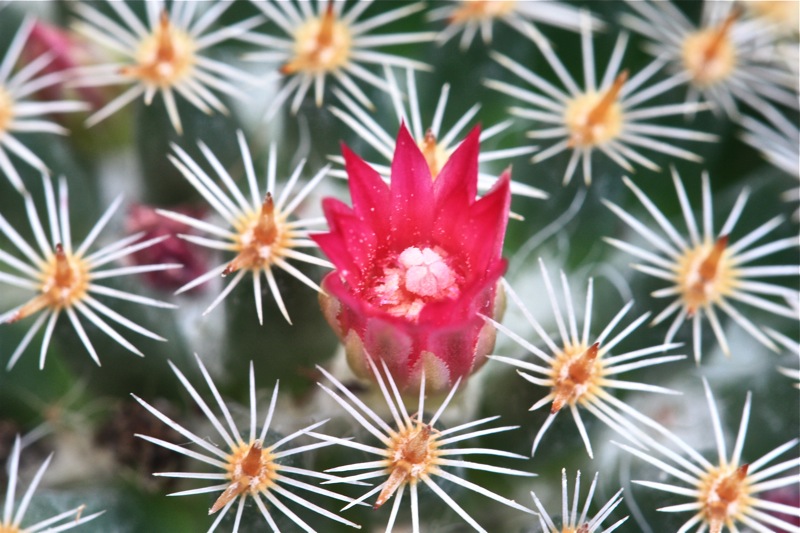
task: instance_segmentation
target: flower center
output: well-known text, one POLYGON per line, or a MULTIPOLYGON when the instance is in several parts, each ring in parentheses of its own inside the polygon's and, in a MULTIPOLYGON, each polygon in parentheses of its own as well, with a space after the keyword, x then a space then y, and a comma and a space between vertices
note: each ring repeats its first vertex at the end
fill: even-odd
POLYGON ((467 21, 480 21, 488 19, 501 17, 513 11, 516 6, 516 0, 464 0, 461 5, 453 13, 450 18, 451 23, 463 23, 467 21))
POLYGON ((437 144, 436 137, 430 129, 425 134, 424 138, 418 144, 419 147, 428 165, 433 180, 435 180, 448 160, 449 156, 441 145, 437 144))
POLYGON ((209 515, 217 512, 234 499, 246 492, 252 494, 266 491, 272 486, 277 475, 278 466, 274 462, 274 457, 269 450, 262 449, 262 444, 259 439, 251 443, 239 445, 228 457, 227 471, 230 483, 209 510, 209 515))
POLYGON ((725 251, 728 241, 728 236, 721 236, 713 245, 705 244, 688 251, 678 262, 678 285, 689 317, 693 316, 697 309, 716 303, 724 296, 730 293, 737 277, 726 256, 725 251))
POLYGON ((26 303, 10 318, 8 322, 15 322, 33 314, 45 308, 58 309, 70 307, 85 298, 90 280, 89 268, 87 264, 78 258, 66 254, 61 244, 56 244, 55 253, 44 266, 41 273, 42 283, 40 293, 26 303))
POLYGON ((729 77, 736 65, 736 51, 730 36, 730 31, 739 14, 739 9, 732 9, 729 15, 719 26, 702 30, 691 34, 684 40, 682 51, 684 66, 691 76, 694 83, 701 87, 709 87, 729 77))
POLYGON ((148 84, 164 87, 172 87, 190 75, 196 61, 195 55, 196 47, 193 38, 186 33, 171 24, 167 14, 164 10, 161 15, 159 26, 148 36, 140 44, 136 57, 136 65, 123 67, 120 73, 137 78, 148 84))
POLYGON ((590 147, 602 144, 616 138, 621 132, 623 124, 623 114, 618 99, 619 93, 628 77, 628 70, 621 72, 610 88, 603 93, 586 93, 575 98, 567 105, 564 116, 565 123, 569 132, 569 146, 574 147, 590 147))
POLYGON ((742 515, 748 504, 749 483, 746 478, 749 465, 745 464, 735 469, 724 467, 710 471, 700 487, 700 500, 706 521, 709 525, 710 533, 720 533, 725 525, 730 523, 732 518, 742 515))
POLYGON ((426 302, 457 298, 459 294, 459 276, 448 264, 445 252, 439 248, 426 248, 410 247, 405 250, 385 267, 382 282, 375 287, 371 303, 383 308, 392 315, 405 317, 412 320, 416 319, 426 302))
POLYGON ((431 427, 418 421, 413 428, 404 430, 394 436, 387 451, 390 475, 376 501, 374 508, 376 509, 383 505, 396 491, 400 486, 406 483, 416 483, 422 476, 427 474, 435 465, 437 445, 435 438, 431 440, 431 427))
MULTIPOLYGON (((13 116, 13 100, 7 90, 0 84, 0 138, 8 129, 13 116)), ((1 529, 0 533, 2 533, 1 529)))
POLYGON ((300 71, 310 74, 316 74, 332 72, 346 65, 349 59, 352 40, 349 28, 343 23, 337 20, 333 8, 333 2, 330 1, 324 14, 319 18, 313 18, 302 25, 296 32, 294 38, 294 57, 280 68, 281 72, 287 75, 300 71))
POLYGON ((226 268, 221 275, 225 276, 242 268, 253 270, 268 269, 272 263, 274 255, 282 248, 282 227, 283 223, 280 217, 276 215, 272 195, 267 193, 259 212, 242 223, 236 241, 236 247, 239 253, 226 268))
POLYGON ((581 344, 575 345, 567 345, 561 353, 557 354, 556 360, 553 364, 552 374, 554 383, 553 390, 554 398, 551 408, 551 413, 555 414, 566 404, 574 405, 591 387, 595 386, 602 375, 602 365, 597 358, 599 342, 587 347, 581 344))
POLYGON ((10 525, 4 525, 0 524, 0 533, 21 533, 19 527, 10 525))

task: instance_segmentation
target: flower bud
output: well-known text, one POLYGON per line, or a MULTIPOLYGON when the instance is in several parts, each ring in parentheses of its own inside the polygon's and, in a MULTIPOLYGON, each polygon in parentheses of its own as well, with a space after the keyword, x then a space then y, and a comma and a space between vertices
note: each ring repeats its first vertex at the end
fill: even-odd
MULTIPOLYGON (((41 72, 45 74, 68 72, 75 68, 86 64, 90 64, 93 60, 89 51, 69 33, 56 26, 37 20, 33 25, 23 53, 26 62, 30 62, 45 54, 51 54, 51 60, 41 72)), ((44 86, 40 91, 41 98, 47 101, 58 100, 75 96, 70 89, 65 88, 66 82, 61 82, 44 86)), ((81 87, 76 90, 78 98, 89 103, 94 107, 100 107, 105 102, 106 98, 99 89, 88 87, 81 87)))
MULTIPOLYGON (((131 256, 131 262, 136 265, 173 263, 182 264, 184 268, 149 272, 143 275, 150 285, 161 290, 174 290, 194 279, 207 270, 207 258, 205 254, 189 244, 186 240, 179 238, 178 234, 193 234, 192 228, 186 224, 159 215, 154 208, 144 204, 135 204, 130 207, 125 222, 126 231, 130 233, 142 233, 142 238, 137 242, 168 235, 166 239, 131 256)), ((177 209, 182 214, 193 216, 201 216, 197 210, 177 209)))

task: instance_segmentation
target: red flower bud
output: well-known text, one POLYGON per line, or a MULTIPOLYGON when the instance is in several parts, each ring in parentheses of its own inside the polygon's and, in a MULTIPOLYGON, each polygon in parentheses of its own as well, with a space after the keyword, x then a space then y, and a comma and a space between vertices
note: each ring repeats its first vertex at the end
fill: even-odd
MULTIPOLYGON (((42 71, 43 75, 58 72, 68 72, 72 69, 92 62, 89 52, 67 32, 60 28, 37 20, 34 24, 23 51, 23 56, 28 63, 45 54, 50 54, 52 59, 42 71)), ((80 99, 89 103, 94 107, 100 107, 107 98, 97 89, 92 87, 81 87, 76 90, 80 99)), ((66 95, 65 82, 61 82, 46 86, 39 91, 43 100, 61 100, 72 95, 66 95)))
MULTIPOLYGON (((143 232, 142 241, 166 235, 170 237, 132 255, 131 260, 135 265, 177 263, 182 264, 183 268, 149 272, 143 275, 151 285, 161 290, 175 290, 207 271, 207 258, 205 254, 178 236, 178 234, 190 234, 194 232, 190 226, 159 215, 154 208, 143 204, 135 204, 129 208, 125 224, 127 231, 131 233, 143 232)), ((175 211, 191 216, 200 217, 200 213, 186 209, 175 209, 175 211)))

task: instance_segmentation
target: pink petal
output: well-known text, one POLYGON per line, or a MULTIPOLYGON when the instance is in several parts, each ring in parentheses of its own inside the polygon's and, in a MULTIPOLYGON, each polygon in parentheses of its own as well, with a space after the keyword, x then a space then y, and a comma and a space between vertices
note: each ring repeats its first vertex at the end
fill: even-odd
POLYGON ((390 202, 390 189, 377 172, 347 147, 343 143, 342 152, 344 157, 353 209, 358 216, 369 223, 377 234, 388 235, 389 217, 384 213, 390 202))
POLYGON ((347 206, 336 199, 326 198, 323 202, 323 208, 330 227, 330 232, 310 236, 325 254, 336 266, 340 273, 354 284, 374 262, 377 248, 377 239, 374 231, 347 206))
POLYGON ((470 208, 470 220, 467 228, 468 234, 464 236, 469 238, 466 244, 468 252, 475 270, 480 271, 490 268, 492 263, 498 260, 501 255, 510 206, 510 174, 507 170, 500 177, 491 190, 470 208))
POLYGON ((486 196, 466 206, 450 203, 443 206, 435 221, 434 226, 431 230, 437 243, 451 253, 455 253, 468 259, 471 273, 481 273, 500 257, 510 204, 510 179, 508 174, 504 173, 492 189, 486 196))
POLYGON ((435 194, 439 205, 454 203, 462 206, 471 203, 477 195, 477 185, 478 165, 480 126, 476 126, 450 156, 434 183, 435 194))
POLYGON ((433 182, 428 165, 419 148, 403 123, 398 134, 391 170, 391 232, 392 240, 400 250, 425 241, 434 215, 433 182))

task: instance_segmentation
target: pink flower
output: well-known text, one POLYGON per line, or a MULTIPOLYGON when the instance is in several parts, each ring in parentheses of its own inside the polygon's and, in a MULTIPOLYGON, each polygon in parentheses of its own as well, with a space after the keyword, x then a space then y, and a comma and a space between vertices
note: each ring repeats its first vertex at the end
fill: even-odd
POLYGON ((331 232, 313 237, 337 269, 323 279, 320 301, 327 320, 344 344, 351 369, 363 378, 370 375, 367 357, 384 360, 401 390, 418 387, 422 373, 430 390, 446 390, 459 378, 465 378, 482 365, 494 346, 495 329, 477 314, 501 317, 503 305, 498 283, 507 263, 500 257, 510 205, 510 172, 505 172, 485 197, 476 200, 480 128, 475 128, 453 154, 435 180, 419 148, 403 124, 398 134, 391 172, 391 186, 384 183, 378 173, 347 148, 343 149, 353 208, 329 197, 323 204, 331 232))

